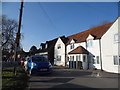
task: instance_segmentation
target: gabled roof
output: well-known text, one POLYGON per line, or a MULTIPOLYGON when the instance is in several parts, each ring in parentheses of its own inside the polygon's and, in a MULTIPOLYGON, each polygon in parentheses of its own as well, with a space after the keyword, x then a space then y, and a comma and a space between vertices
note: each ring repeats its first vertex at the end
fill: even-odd
POLYGON ((64 36, 62 36, 60 37, 64 44, 66 44, 68 40, 69 39, 64 36))
POLYGON ((84 47, 80 46, 70 52, 67 54, 88 54, 89 53, 84 47))
POLYGON ((93 28, 89 29, 89 30, 78 33, 67 37, 69 39, 67 43, 68 45, 72 39, 75 39, 76 41, 76 43, 85 42, 87 38, 89 35, 90 34, 96 38, 94 39, 100 39, 108 30, 112 25, 114 23, 109 23, 107 24, 93 28))

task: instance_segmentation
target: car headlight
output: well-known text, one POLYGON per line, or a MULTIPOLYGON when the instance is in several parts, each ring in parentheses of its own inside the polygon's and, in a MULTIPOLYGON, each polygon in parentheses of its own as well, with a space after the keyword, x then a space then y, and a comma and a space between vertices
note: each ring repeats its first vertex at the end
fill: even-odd
POLYGON ((36 66, 37 64, 36 63, 32 63, 32 66, 36 66))
POLYGON ((52 68, 52 64, 50 62, 49 65, 50 67, 48 68, 52 68))
POLYGON ((49 66, 52 66, 50 62, 49 61, 49 66))

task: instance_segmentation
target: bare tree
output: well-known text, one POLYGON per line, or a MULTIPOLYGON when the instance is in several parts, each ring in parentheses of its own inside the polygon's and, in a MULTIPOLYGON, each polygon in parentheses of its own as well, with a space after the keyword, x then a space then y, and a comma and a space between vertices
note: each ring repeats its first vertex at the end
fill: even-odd
POLYGON ((15 41, 17 29, 18 24, 17 23, 15 20, 9 19, 4 15, 0 16, 1 18, 2 16, 2 49, 5 50, 11 51, 14 50, 15 46, 15 41))

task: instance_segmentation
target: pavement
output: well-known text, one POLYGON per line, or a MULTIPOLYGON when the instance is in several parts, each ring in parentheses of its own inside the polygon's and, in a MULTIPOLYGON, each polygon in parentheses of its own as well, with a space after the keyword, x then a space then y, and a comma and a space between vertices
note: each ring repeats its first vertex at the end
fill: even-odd
POLYGON ((116 74, 104 72, 99 71, 95 70, 84 70, 74 69, 70 69, 62 67, 63 68, 59 67, 54 67, 52 73, 47 75, 36 75, 30 76, 30 78, 28 82, 28 85, 27 90, 34 89, 42 89, 40 88, 48 89, 53 88, 51 89, 56 88, 93 88, 100 90, 100 88, 112 88, 114 90, 114 88, 118 88, 118 74, 116 74))

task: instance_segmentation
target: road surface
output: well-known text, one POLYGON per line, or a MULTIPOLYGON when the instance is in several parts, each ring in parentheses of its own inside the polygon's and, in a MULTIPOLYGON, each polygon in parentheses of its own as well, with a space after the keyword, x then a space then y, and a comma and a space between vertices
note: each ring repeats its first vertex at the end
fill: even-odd
POLYGON ((28 90, 31 89, 49 88, 96 88, 96 89, 97 90, 97 88, 114 88, 118 88, 118 75, 116 74, 112 74, 104 72, 95 71, 89 70, 82 70, 74 69, 54 68, 53 71, 53 73, 48 75, 36 75, 30 76, 30 78, 28 84, 28 90))

